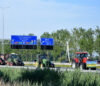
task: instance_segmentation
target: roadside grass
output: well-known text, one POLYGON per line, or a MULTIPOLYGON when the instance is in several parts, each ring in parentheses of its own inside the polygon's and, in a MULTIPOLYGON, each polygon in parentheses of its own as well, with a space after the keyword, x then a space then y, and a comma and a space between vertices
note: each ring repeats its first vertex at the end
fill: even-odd
POLYGON ((0 71, 0 80, 2 80, 2 83, 0 83, 4 85, 0 85, 1 86, 100 86, 100 74, 96 73, 83 73, 79 71, 81 70, 76 70, 73 72, 64 71, 66 72, 60 72, 59 70, 57 71, 46 69, 42 70, 42 69, 33 70, 19 69, 6 68, 2 68, 0 71))
POLYGON ((80 72, 80 70, 78 69, 72 72, 69 71, 61 72, 58 70, 56 71, 48 69, 38 69, 34 70, 22 69, 6 68, 1 68, 0 71, 0 86, 100 86, 100 74, 96 73, 84 73, 80 72))
MULTIPOLYGON (((59 86, 61 84, 61 80, 62 76, 63 76, 61 72, 47 69, 41 70, 43 69, 30 70, 26 69, 28 70, 24 69, 20 69, 8 68, 1 68, 0 71, 1 76, 0 74, 0 80, 2 80, 2 83, 9 84, 14 84, 16 83, 23 84, 18 86, 30 86, 34 84, 34 86, 35 86, 36 83, 36 86, 59 86), (27 83, 24 85, 23 85, 26 81, 27 83), (31 85, 28 85, 29 84, 31 85)), ((2 86, 1 84, 0 86, 2 86)), ((17 85, 13 85, 15 86, 17 85)))

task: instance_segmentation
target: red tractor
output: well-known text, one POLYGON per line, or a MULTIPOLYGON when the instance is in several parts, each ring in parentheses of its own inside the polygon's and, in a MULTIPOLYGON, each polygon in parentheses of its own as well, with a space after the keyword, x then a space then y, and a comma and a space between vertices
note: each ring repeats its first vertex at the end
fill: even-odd
POLYGON ((91 68, 92 69, 96 69, 96 67, 97 61, 94 61, 88 60, 88 53, 86 52, 76 52, 76 57, 73 59, 72 64, 72 68, 78 68, 83 69, 87 69, 91 68))

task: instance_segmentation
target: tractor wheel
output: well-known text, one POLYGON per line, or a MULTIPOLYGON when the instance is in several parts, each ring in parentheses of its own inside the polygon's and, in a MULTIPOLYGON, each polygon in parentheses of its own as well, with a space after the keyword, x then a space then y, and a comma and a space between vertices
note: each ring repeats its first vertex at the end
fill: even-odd
POLYGON ((87 70, 86 69, 86 65, 87 64, 83 63, 83 69, 87 70))
POLYGON ((76 62, 73 62, 72 64, 72 68, 75 69, 76 67, 76 62))
POLYGON ((81 71, 82 69, 83 71, 83 65, 81 63, 79 67, 81 71))
POLYGON ((80 64, 80 70, 85 69, 86 69, 86 64, 82 63, 84 64, 80 64))
POLYGON ((2 64, 2 60, 0 60, 0 66, 2 64))
POLYGON ((53 63, 51 66, 53 69, 55 67, 53 63))
POLYGON ((22 63, 22 66, 24 66, 24 63, 22 63))
POLYGON ((2 65, 6 65, 5 61, 3 61, 2 65))
POLYGON ((11 61, 10 66, 13 66, 13 62, 12 63, 11 61))
POLYGON ((7 65, 9 66, 9 61, 7 61, 7 65))
POLYGON ((45 67, 45 64, 43 64, 43 67, 45 67))

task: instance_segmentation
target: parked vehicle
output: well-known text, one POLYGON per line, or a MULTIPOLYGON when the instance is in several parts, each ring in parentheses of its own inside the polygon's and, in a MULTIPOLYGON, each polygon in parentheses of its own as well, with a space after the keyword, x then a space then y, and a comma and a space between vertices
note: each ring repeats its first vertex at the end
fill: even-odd
POLYGON ((21 59, 20 55, 19 55, 15 53, 11 53, 11 54, 0 55, 0 65, 5 65, 14 66, 12 65, 17 66, 24 66, 24 64, 22 60, 21 59))
POLYGON ((14 66, 12 65, 17 66, 24 66, 24 64, 22 60, 21 59, 20 55, 13 53, 11 54, 9 54, 9 56, 6 62, 7 62, 7 65, 14 66))
POLYGON ((97 61, 93 61, 89 59, 88 58, 88 53, 86 52, 76 52, 76 57, 73 59, 72 64, 72 68, 76 68, 85 69, 89 69, 90 68, 96 70, 96 67, 97 61))
POLYGON ((38 66, 41 67, 41 66, 44 67, 55 67, 54 63, 53 63, 49 60, 48 60, 46 56, 38 55, 37 59, 38 57, 38 59, 34 61, 37 62, 38 66))
POLYGON ((52 62, 46 59, 42 59, 43 68, 44 67, 53 67, 54 69, 55 66, 52 62))

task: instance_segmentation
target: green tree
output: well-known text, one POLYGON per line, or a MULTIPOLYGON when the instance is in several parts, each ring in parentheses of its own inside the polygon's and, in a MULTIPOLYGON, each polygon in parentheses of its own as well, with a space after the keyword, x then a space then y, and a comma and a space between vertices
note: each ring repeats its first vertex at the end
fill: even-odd
POLYGON ((87 30, 80 28, 82 29, 79 29, 80 34, 79 41, 80 49, 81 51, 85 51, 89 52, 91 58, 94 48, 94 32, 91 28, 86 31, 87 30))
MULTIPOLYGON (((66 55, 65 51, 66 53, 66 40, 67 42, 70 38, 70 32, 66 29, 60 29, 62 30, 57 30, 57 31, 52 33, 52 37, 54 38, 54 51, 53 49, 52 53, 56 60, 57 57, 57 59, 62 57, 61 53, 62 53, 63 50, 64 52, 64 54, 62 55, 66 55)), ((67 56, 65 56, 65 57, 66 57, 67 56)))
POLYGON ((52 37, 50 33, 49 35, 49 32, 44 32, 41 36, 41 38, 51 38, 52 37))
POLYGON ((99 60, 100 58, 100 29, 97 25, 97 27, 95 31, 95 49, 96 51, 99 55, 99 60))

